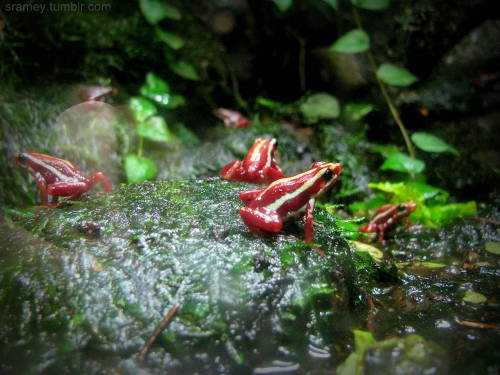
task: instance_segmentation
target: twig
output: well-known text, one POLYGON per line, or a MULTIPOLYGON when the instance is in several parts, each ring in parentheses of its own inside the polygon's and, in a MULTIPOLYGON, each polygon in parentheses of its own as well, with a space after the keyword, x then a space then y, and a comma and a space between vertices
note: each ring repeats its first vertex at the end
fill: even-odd
POLYGON ((494 226, 500 226, 500 223, 492 219, 490 219, 478 216, 472 216, 471 219, 488 224, 494 226))
POLYGON ((142 362, 144 361, 148 353, 151 346, 162 332, 167 326, 170 322, 178 310, 181 304, 176 303, 167 314, 162 321, 156 328, 152 335, 150 336, 144 344, 139 353, 138 358, 139 361, 142 362))
POLYGON ((492 324, 478 322, 466 321, 458 321, 458 324, 474 328, 497 329, 495 328, 499 328, 496 325, 492 324))
MULTIPOLYGON (((379 78, 376 73, 377 67, 375 59, 373 55, 369 49, 366 53, 367 54, 369 61, 377 82, 379 86, 383 96, 390 110, 392 116, 394 120, 398 126, 402 134, 407 148, 410 156, 415 159, 415 152, 409 136, 399 114, 399 113, 392 101, 383 83, 379 78)), ((356 24, 359 29, 363 29, 359 15, 355 7, 352 5, 352 9, 356 24)))

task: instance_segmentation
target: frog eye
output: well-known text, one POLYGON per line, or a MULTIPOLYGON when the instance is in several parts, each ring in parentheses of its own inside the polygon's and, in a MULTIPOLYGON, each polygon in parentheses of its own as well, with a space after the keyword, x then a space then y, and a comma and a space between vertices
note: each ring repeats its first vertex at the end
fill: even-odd
POLYGON ((23 153, 21 153, 17 155, 16 160, 18 163, 23 164, 29 159, 25 156, 25 154, 23 153))
POLYGON ((321 176, 327 181, 330 181, 333 177, 334 176, 334 172, 330 169, 327 169, 325 173, 321 176))
POLYGON ((405 211, 406 208, 404 204, 399 204, 397 207, 398 210, 401 211, 405 211))

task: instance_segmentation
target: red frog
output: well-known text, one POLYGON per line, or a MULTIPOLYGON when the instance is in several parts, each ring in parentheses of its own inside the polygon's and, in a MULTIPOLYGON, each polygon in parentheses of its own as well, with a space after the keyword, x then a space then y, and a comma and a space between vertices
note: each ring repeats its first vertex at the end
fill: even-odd
POLYGON ((97 172, 88 177, 82 173, 68 161, 47 155, 34 152, 23 152, 16 155, 13 159, 15 164, 29 171, 35 178, 38 183, 40 190, 40 198, 44 207, 49 208, 55 208, 63 203, 58 201, 60 196, 68 196, 68 200, 76 200, 84 193, 93 187, 97 182, 101 182, 104 186, 103 192, 108 192, 112 190, 112 186, 106 176, 101 172, 97 172), (52 201, 49 204, 48 195, 53 196, 52 201))
POLYGON ((250 125, 250 121, 239 112, 233 110, 222 108, 218 108, 213 110, 213 115, 219 118, 224 121, 225 126, 229 128, 244 128, 250 125))
POLYGON ((405 202, 397 204, 388 204, 382 206, 375 211, 373 219, 368 223, 370 224, 361 227, 359 231, 367 233, 375 232, 379 242, 384 244, 384 234, 387 229, 397 224, 401 219, 405 219, 408 226, 411 225, 408 217, 417 207, 413 201, 410 200, 405 202))
POLYGON ((247 191, 240 193, 240 198, 246 206, 240 209, 240 215, 250 231, 256 234, 276 233, 282 230, 284 223, 289 220, 296 219, 304 214, 305 221, 305 242, 313 242, 313 212, 316 200, 320 196, 334 184, 340 175, 342 168, 341 164, 329 162, 314 162, 309 169, 297 175, 277 180, 272 183, 266 188, 247 191))
POLYGON ((264 139, 258 138, 250 149, 243 161, 237 161, 227 164, 220 172, 220 176, 225 179, 262 184, 268 184, 278 179, 285 177, 279 166, 276 162, 274 156, 276 151, 277 145, 276 139, 264 139))

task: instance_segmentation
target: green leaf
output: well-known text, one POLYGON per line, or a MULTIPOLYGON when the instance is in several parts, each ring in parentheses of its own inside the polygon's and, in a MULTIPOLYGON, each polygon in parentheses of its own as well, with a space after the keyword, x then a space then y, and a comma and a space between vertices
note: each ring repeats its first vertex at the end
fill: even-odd
POLYGON ((365 252, 369 254, 374 260, 374 261, 379 262, 383 259, 383 252, 379 249, 372 245, 356 241, 350 240, 349 242, 354 245, 356 251, 359 252, 365 252))
POLYGON ((283 104, 279 102, 269 99, 262 97, 257 97, 256 99, 256 103, 262 106, 269 108, 273 110, 276 110, 282 106, 283 104))
POLYGON ((140 8, 145 17, 148 22, 152 24, 156 24, 160 21, 166 18, 177 20, 181 20, 181 14, 179 10, 175 7, 158 0, 139 0, 140 8))
POLYGON ((363 52, 369 49, 370 45, 370 39, 368 35, 364 30, 359 29, 355 29, 348 32, 335 41, 333 45, 329 49, 336 52, 347 53, 358 53, 363 52))
POLYGON ((293 0, 271 0, 278 8, 281 12, 284 12, 290 8, 293 4, 293 0))
POLYGON ((351 0, 351 3, 357 7, 362 9, 371 10, 382 10, 388 7, 390 2, 390 0, 351 0))
POLYGON ((192 80, 199 80, 199 77, 193 65, 188 62, 184 60, 170 60, 169 64, 171 68, 175 73, 184 78, 192 80))
POLYGON ((150 159, 144 157, 140 157, 134 154, 128 154, 125 159, 125 170, 128 182, 133 183, 140 182, 145 180, 152 179, 156 176, 157 170, 154 162, 150 159))
POLYGON ((485 250, 493 254, 500 255, 500 242, 489 242, 485 243, 485 250))
POLYGON ((449 193, 446 190, 429 185, 421 183, 408 183, 407 186, 413 189, 417 192, 422 196, 424 200, 428 201, 427 204, 445 204, 449 197, 449 193))
POLYGON ((333 96, 329 94, 325 93, 319 93, 309 96, 299 107, 301 111, 305 118, 306 122, 311 123, 317 122, 318 120, 327 119, 337 118, 340 114, 340 107, 337 99, 333 96))
POLYGON ((170 91, 170 87, 167 82, 159 77, 155 74, 151 72, 148 72, 146 76, 146 85, 154 91, 158 93, 169 93, 170 91))
POLYGON ((179 94, 172 94, 169 101, 166 105, 167 108, 173 109, 183 105, 186 103, 185 97, 179 94))
POLYGON ((347 103, 344 107, 344 108, 343 112, 346 118, 352 121, 359 121, 363 118, 373 110, 373 105, 368 103, 347 103))
POLYGON ((378 69, 376 73, 377 77, 382 81, 387 84, 397 86, 408 86, 419 80, 418 78, 412 74, 407 70, 391 64, 382 64, 378 69))
POLYGON ((170 91, 170 87, 167 82, 150 72, 146 76, 146 83, 140 89, 140 93, 141 95, 150 99, 163 106, 165 106, 170 102, 171 98, 170 91))
POLYGON ((442 263, 434 262, 429 262, 426 261, 422 262, 406 262, 396 263, 396 267, 399 268, 419 268, 438 269, 446 267, 447 265, 442 263))
POLYGON ((168 130, 166 122, 163 117, 158 116, 154 116, 149 118, 145 121, 137 124, 137 133, 141 136, 148 139, 159 142, 164 142, 168 143, 172 141, 172 136, 168 130))
POLYGON ((412 158, 405 154, 399 152, 391 155, 387 158, 380 168, 382 170, 392 170, 401 172, 412 173, 419 173, 423 171, 425 167, 425 163, 421 160, 414 158, 412 158))
POLYGON ((471 290, 467 290, 463 298, 463 301, 475 304, 478 304, 483 303, 487 301, 487 297, 480 293, 471 290))
POLYGON ((363 352, 373 344, 376 342, 371 332, 359 330, 355 330, 353 331, 354 337, 355 349, 357 353, 363 352))
POLYGON ((183 47, 185 43, 183 38, 178 35, 177 34, 165 31, 159 28, 156 28, 156 33, 160 40, 161 40, 165 43, 171 48, 175 50, 177 50, 183 47))
POLYGON ((429 207, 431 217, 433 221, 441 223, 445 223, 450 222, 454 220, 459 217, 472 216, 477 214, 477 207, 474 201, 463 203, 455 203, 442 205, 438 205, 429 207))
POLYGON ((132 97, 130 100, 130 107, 136 121, 141 122, 152 116, 157 113, 157 109, 155 105, 147 99, 139 97, 132 97))
POLYGON ((458 150, 440 138, 432 134, 424 132, 417 132, 412 134, 411 138, 415 145, 422 150, 428 152, 434 152, 438 153, 445 152, 449 152, 457 156, 459 156, 458 150))

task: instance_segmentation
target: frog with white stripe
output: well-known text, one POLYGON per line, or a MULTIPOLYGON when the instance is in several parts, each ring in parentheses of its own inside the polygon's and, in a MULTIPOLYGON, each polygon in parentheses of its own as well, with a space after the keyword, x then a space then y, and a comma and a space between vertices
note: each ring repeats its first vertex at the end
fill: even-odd
POLYGON ((273 182, 265 188, 247 191, 240 193, 240 198, 246 206, 240 209, 240 215, 250 231, 256 234, 263 234, 276 233, 281 231, 285 222, 298 218, 303 215, 305 220, 305 242, 313 242, 313 212, 316 200, 336 182, 341 173, 342 167, 340 163, 324 162, 314 162, 309 169, 297 175, 280 179, 273 182))
POLYGON ((13 159, 15 164, 31 173, 35 178, 39 186, 40 192, 40 197, 43 207, 50 208, 54 208, 59 206, 63 203, 58 201, 59 197, 64 196, 69 198, 66 200, 76 200, 84 193, 93 187, 96 183, 101 182, 104 186, 103 192, 108 192, 112 190, 112 186, 106 176, 101 172, 97 172, 87 177, 68 161, 47 155, 34 152, 23 152, 16 155, 13 159), (48 195, 52 195, 52 200, 50 203, 48 195))

